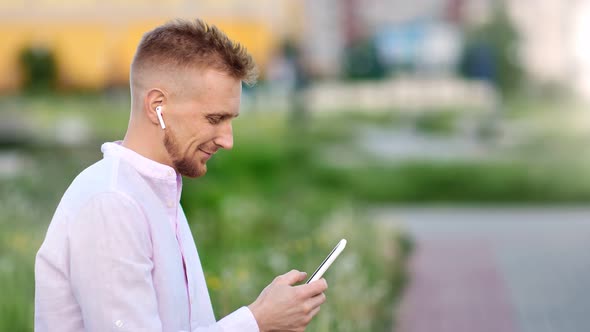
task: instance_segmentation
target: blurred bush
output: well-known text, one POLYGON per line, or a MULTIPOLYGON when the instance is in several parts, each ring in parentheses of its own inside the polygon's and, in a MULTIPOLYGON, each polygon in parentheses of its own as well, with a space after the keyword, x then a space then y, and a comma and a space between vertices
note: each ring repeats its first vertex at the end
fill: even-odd
POLYGON ((361 39, 353 43, 344 50, 343 73, 345 79, 355 80, 360 79, 380 79, 386 76, 387 71, 378 54, 374 38, 367 38, 365 39, 361 39))
POLYGON ((374 204, 401 203, 484 203, 495 204, 506 203, 510 204, 585 203, 590 201, 590 178, 583 169, 589 165, 566 165, 555 163, 533 165, 525 161, 407 161, 391 166, 373 165, 361 170, 354 169, 326 170, 318 180, 335 183, 337 178, 340 186, 353 191, 358 200, 374 204))
POLYGON ((512 96, 518 93, 525 77, 517 47, 520 37, 508 15, 506 9, 502 3, 497 3, 491 20, 479 26, 468 27, 465 46, 459 64, 459 73, 468 78, 486 80, 496 85, 504 96, 512 96))
POLYGON ((0 306, 0 331, 33 331, 33 314, 34 305, 32 300, 34 296, 34 269, 30 258, 35 256, 29 241, 30 237, 26 232, 10 230, 6 225, 0 224, 0 283, 1 287, 0 306))
POLYGON ((52 90, 56 87, 57 79, 57 66, 54 54, 49 48, 30 46, 23 49, 20 54, 20 62, 24 78, 24 92, 34 93, 45 92, 52 90))
POLYGON ((416 116, 415 121, 415 126, 418 131, 429 134, 449 135, 453 133, 456 129, 457 125, 456 123, 459 116, 458 112, 444 111, 428 111, 420 113, 416 116))

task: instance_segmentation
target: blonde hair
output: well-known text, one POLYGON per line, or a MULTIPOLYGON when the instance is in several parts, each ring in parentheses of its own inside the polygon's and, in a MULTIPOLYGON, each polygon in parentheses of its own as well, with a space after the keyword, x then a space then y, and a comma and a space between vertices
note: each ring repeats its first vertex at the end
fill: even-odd
POLYGON ((224 72, 237 79, 249 85, 255 84, 258 72, 254 61, 244 46, 229 39, 227 35, 213 25, 209 25, 198 18, 192 21, 177 19, 156 28, 144 34, 137 48, 131 67, 131 79, 132 83, 134 74, 146 67, 155 66, 159 68, 169 66, 181 69, 190 68, 214 69, 224 72))

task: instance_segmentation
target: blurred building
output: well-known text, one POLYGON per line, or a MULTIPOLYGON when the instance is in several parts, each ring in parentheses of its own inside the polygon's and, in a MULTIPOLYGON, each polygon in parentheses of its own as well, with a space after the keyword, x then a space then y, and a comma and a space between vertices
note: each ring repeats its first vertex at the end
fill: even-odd
MULTIPOLYGON (((462 42, 461 29, 466 25, 483 24, 492 17, 495 7, 503 2, 496 0, 414 0, 410 2, 403 0, 307 0, 305 8, 305 48, 315 71, 328 76, 337 75, 342 65, 343 52, 348 43, 358 38, 375 37, 385 60, 410 61, 419 69, 433 69, 437 73, 454 66, 462 42)), ((528 77, 536 82, 560 85, 572 88, 590 99, 590 48, 587 38, 590 32, 590 0, 537 0, 533 1, 515 0, 503 0, 507 12, 521 38, 519 44, 514 47, 515 61, 520 61, 528 77)))
POLYGON ((571 24, 573 16, 574 1, 542 0, 533 2, 527 1, 509 0, 508 5, 509 12, 522 38, 522 43, 517 52, 524 64, 530 77, 537 81, 562 83, 568 81, 568 76, 572 74, 571 69, 571 64, 572 47, 569 43, 570 38, 575 34, 574 28, 571 24))
MULTIPOLYGON (((3 43, 0 53, 0 91, 15 91, 22 85, 22 74, 19 64, 19 54, 24 47, 48 48, 56 55, 60 87, 97 89, 127 84, 129 65, 139 39, 144 32, 174 17, 201 17, 218 26, 248 47, 264 71, 284 40, 293 40, 301 47, 308 69, 319 77, 337 77, 341 74, 345 49, 357 40, 371 39, 376 43, 378 54, 387 65, 398 63, 419 73, 438 76, 452 72, 463 44, 463 26, 483 23, 490 18, 498 0, 343 0, 128 0, 0 0, 0 39, 3 43)), ((590 0, 504 0, 508 13, 521 37, 521 43, 515 46, 514 57, 521 61, 528 76, 535 81, 568 86, 590 98, 590 50, 586 39, 590 32, 590 0)))
POLYGON ((571 82, 576 88, 576 90, 588 100, 590 100, 590 44, 587 37, 590 36, 590 1, 578 1, 573 11, 573 17, 572 21, 574 33, 571 37, 571 43, 573 47, 573 55, 570 61, 571 82))
POLYGON ((133 0, 127 1, 106 0, 1 0, 0 5, 0 39, 2 43, 0 54, 0 91, 16 91, 22 85, 22 73, 19 63, 19 54, 26 47, 50 49, 55 55, 60 88, 99 89, 111 86, 126 85, 128 81, 129 65, 138 43, 143 33, 172 18, 181 17, 187 18, 200 17, 221 28, 231 37, 243 43, 263 67, 274 47, 292 31, 299 29, 300 4, 293 0, 204 0, 200 1, 188 0, 133 0))
POLYGON ((453 65, 460 45, 460 38, 457 27, 453 26, 447 17, 450 10, 450 0, 414 0, 410 2, 403 0, 307 0, 305 8, 306 26, 304 35, 308 37, 303 41, 314 70, 324 76, 336 76, 342 66, 343 52, 347 46, 359 39, 375 38, 379 52, 386 62, 397 61, 418 61, 417 67, 444 62, 447 67, 453 65))
POLYGON ((555 84, 569 87, 585 99, 590 100, 590 47, 587 39, 590 34, 590 1, 586 0, 539 0, 533 1, 507 0, 509 12, 522 38, 522 43, 518 49, 518 54, 530 78, 537 82, 555 84))

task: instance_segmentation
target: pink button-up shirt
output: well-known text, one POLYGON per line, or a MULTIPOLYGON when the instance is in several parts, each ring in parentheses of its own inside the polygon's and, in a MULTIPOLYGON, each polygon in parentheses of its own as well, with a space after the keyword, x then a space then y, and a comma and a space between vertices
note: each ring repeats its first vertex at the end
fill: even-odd
POLYGON ((244 306, 216 323, 200 261, 190 229, 180 203, 182 179, 172 168, 144 157, 122 146, 120 142, 103 144, 104 158, 82 172, 73 182, 64 195, 51 222, 45 239, 36 256, 35 331, 74 331, 126 331, 259 332, 256 320, 248 308, 244 306))

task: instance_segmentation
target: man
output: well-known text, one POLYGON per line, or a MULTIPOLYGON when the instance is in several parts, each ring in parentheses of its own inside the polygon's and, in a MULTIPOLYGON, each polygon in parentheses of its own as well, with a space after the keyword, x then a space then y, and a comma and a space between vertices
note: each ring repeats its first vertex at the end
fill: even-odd
POLYGON ((262 291, 258 299, 216 322, 199 258, 180 200, 183 175, 194 178, 206 174, 206 161, 220 149, 232 149, 232 119, 238 116, 242 82, 251 83, 255 78, 255 64, 244 48, 228 39, 221 31, 198 20, 190 22, 178 20, 164 25, 144 35, 137 49, 131 68, 130 82, 132 99, 129 125, 124 141, 103 144, 104 158, 81 173, 68 188, 57 209, 36 259, 35 331, 188 331, 199 332, 222 331, 303 331, 325 300, 326 281, 322 279, 308 285, 294 285, 304 280, 306 274, 294 270, 278 277, 262 291))

